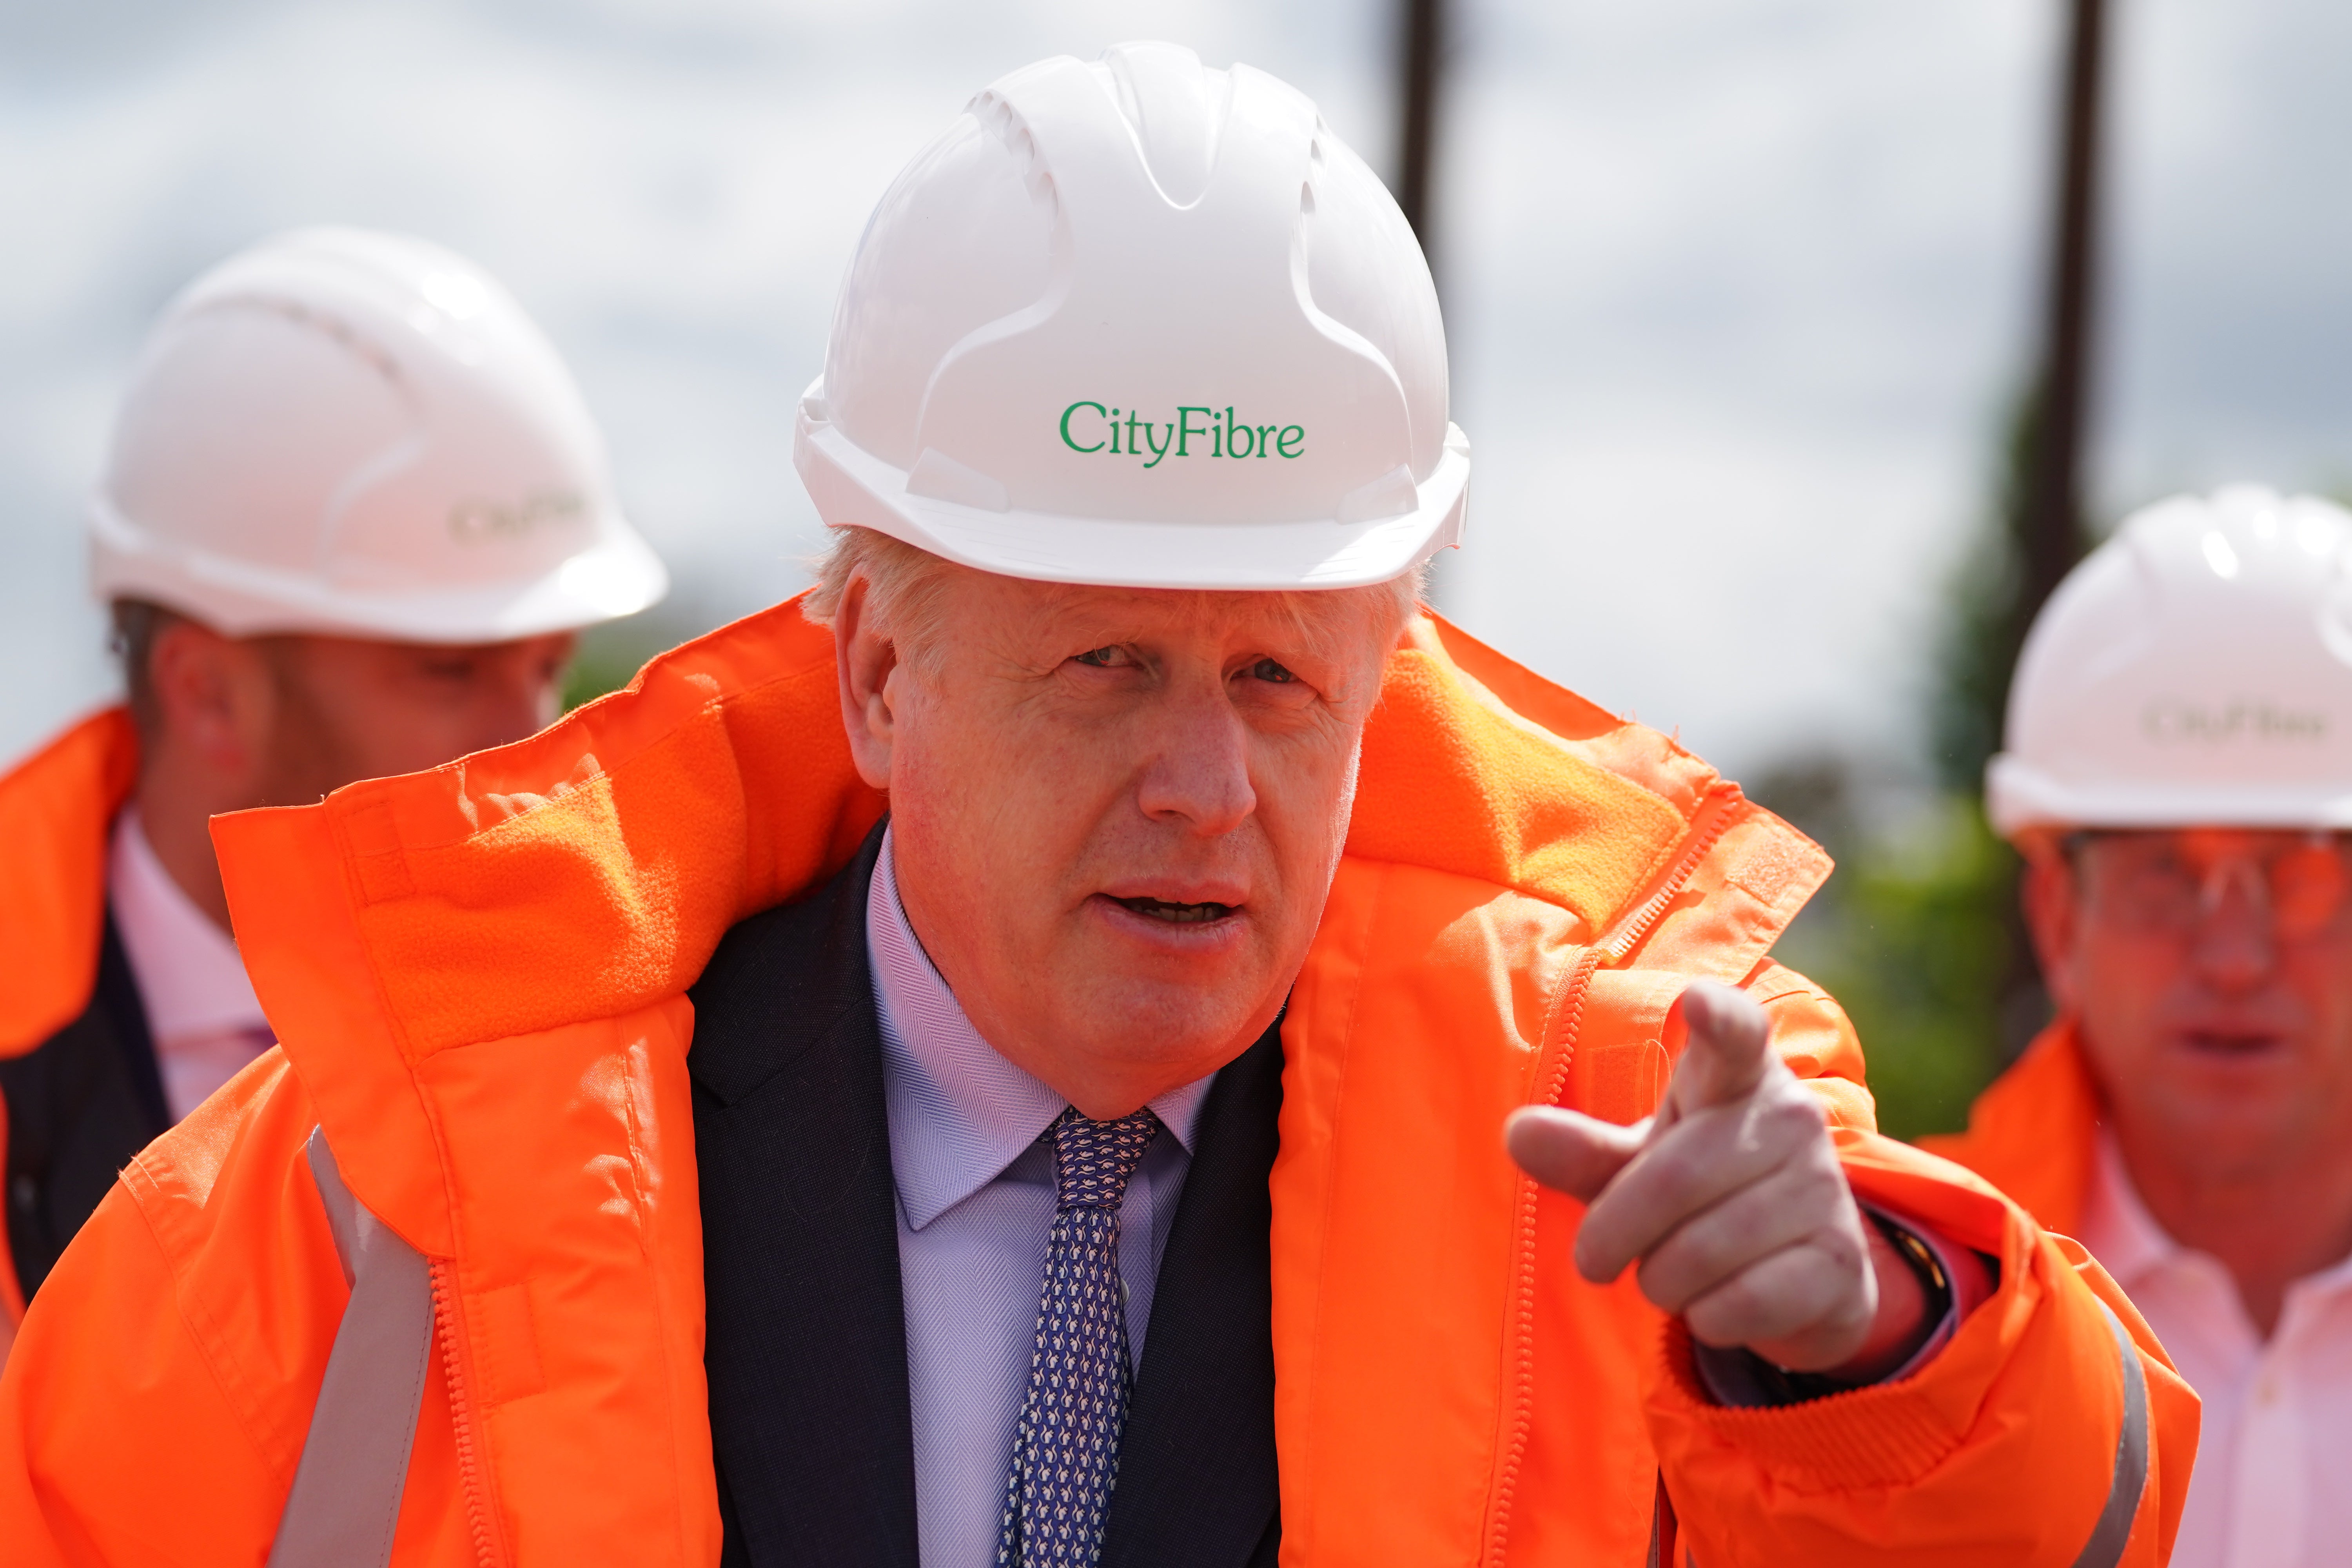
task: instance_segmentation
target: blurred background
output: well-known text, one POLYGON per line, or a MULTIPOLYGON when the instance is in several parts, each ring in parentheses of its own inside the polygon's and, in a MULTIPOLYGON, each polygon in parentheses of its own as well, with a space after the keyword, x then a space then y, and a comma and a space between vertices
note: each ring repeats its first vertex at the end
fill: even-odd
POLYGON ((1039 57, 1156 35, 1295 81, 1393 184, 1425 148, 1412 190, 1449 312, 1456 411, 1478 458, 1468 548, 1438 574, 1438 605, 1480 637, 1599 701, 1678 736, 1829 845, 1843 868, 1782 950, 1843 998, 1861 1027, 1890 1131, 1946 1127, 2035 1023, 2035 993, 2008 912, 2011 868, 1972 798, 2019 627, 2049 574, 2130 508, 2165 493, 2248 478, 2331 492, 2352 483, 2352 9, 2317 0, 2106 0, 2105 37, 2082 33, 2095 0, 0 0, 0 758, 13 758, 113 689, 99 610, 86 602, 78 508, 144 324, 201 268, 274 228, 328 220, 415 231, 471 255, 506 280, 569 357, 607 432, 631 513, 678 577, 668 604, 591 640, 577 689, 617 684, 646 653, 798 590, 820 531, 789 462, 793 401, 819 369, 832 296, 871 205, 896 170, 992 78, 1039 57), (2053 438, 2053 411, 2081 410, 2080 440, 2053 438))

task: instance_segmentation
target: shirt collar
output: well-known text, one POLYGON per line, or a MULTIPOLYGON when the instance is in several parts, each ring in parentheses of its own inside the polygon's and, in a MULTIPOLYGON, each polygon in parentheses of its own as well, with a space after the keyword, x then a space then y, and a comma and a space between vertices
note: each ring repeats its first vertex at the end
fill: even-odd
MULTIPOLYGON (((995 1050, 978 1034, 910 928, 898 893, 891 830, 886 827, 870 886, 865 922, 873 987, 882 1041, 893 1168, 900 1203, 909 1227, 918 1231, 991 1182, 1043 1134, 1068 1104, 1051 1089, 995 1050)), ((1189 1155, 1211 1074, 1152 1100, 1149 1105, 1189 1155)))
POLYGON ((269 1027, 234 941, 180 887, 154 853, 135 805, 126 805, 116 820, 108 856, 108 896, 112 917, 134 975, 150 1030, 158 1045, 193 1035, 269 1027))

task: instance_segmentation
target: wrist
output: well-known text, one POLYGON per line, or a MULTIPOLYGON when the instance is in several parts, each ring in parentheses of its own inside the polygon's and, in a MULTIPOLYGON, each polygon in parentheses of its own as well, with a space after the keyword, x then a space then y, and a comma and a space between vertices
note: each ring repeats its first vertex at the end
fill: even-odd
POLYGON ((1953 1297, 1949 1280, 1927 1244, 1911 1231, 1866 1208, 1862 1212, 1869 1259, 1876 1283, 1877 1309, 1863 1345, 1845 1363, 1824 1370, 1822 1375, 1839 1382, 1858 1384, 1879 1382, 1916 1359, 1949 1313, 1953 1297))
POLYGON ((1879 1308, 1862 1352, 1837 1368, 1811 1373, 1790 1371, 1748 1350, 1711 1347, 1692 1340, 1689 1345, 1699 1384, 1717 1405, 1734 1407, 1769 1407, 1793 1405, 1907 1376, 1941 1350, 1972 1310, 1991 1294, 1998 1281, 1992 1263, 1979 1254, 1950 1243, 1925 1226, 1893 1216, 1866 1204, 1862 1209, 1879 1289, 1879 1308))

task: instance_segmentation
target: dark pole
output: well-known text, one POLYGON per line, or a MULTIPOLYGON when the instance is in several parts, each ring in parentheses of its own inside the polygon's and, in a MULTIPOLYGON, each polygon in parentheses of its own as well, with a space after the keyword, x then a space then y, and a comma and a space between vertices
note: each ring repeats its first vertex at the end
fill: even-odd
POLYGON ((2084 552, 2087 538, 2081 487, 2093 329, 2106 0, 2069 0, 2060 151, 2044 310, 2042 356, 2030 409, 2024 469, 2015 521, 2021 573, 2014 623, 2018 643, 2044 601, 2084 552))
POLYGON ((1446 44, 1444 0, 1402 0, 1400 68, 1401 99, 1398 201, 1434 268, 1433 213, 1432 205, 1433 153, 1443 58, 1446 44))
MULTIPOLYGON (((1979 778, 1984 757, 1999 742, 2014 665, 2035 616, 2088 545, 2082 474, 2090 395, 2096 294, 2103 79, 2108 0, 2065 0, 2068 16, 2040 354, 2018 429, 2008 510, 2008 581, 1984 626, 1990 644, 1980 647, 1974 690, 1982 706, 1971 728, 1979 743, 1969 748, 1969 772, 1979 778)), ((2001 1058, 2014 1059, 2046 1017, 2049 1005, 2018 900, 2013 859, 1990 888, 2007 946, 1998 1030, 2001 1058)))

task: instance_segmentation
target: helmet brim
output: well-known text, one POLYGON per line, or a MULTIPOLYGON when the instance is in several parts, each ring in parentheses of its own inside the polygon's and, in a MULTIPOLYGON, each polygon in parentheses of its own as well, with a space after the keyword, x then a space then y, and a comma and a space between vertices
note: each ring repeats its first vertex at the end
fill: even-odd
POLYGON ((661 600, 669 587, 669 574, 658 556, 618 516, 598 520, 597 542, 530 579, 407 590, 364 590, 332 586, 310 576, 275 570, 202 550, 164 545, 100 501, 91 506, 92 589, 101 603, 126 598, 159 603, 232 637, 305 633, 449 646, 497 643, 581 628, 636 613, 661 600))
POLYGON ((2012 840, 2037 831, 2090 828, 2154 828, 2203 826, 2333 830, 2352 829, 2352 794, 2311 785, 2234 784, 2127 784, 2113 781, 2063 781, 2012 754, 2004 752, 1992 758, 1987 771, 1986 808, 1994 830, 2012 840))

